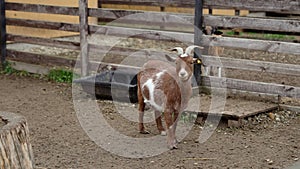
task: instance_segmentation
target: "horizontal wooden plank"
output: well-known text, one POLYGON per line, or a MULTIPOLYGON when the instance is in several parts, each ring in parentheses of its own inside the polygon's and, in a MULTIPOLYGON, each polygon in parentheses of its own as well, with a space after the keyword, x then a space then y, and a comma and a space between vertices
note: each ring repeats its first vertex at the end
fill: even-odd
POLYGON ((53 39, 41 38, 34 37, 30 37, 18 35, 7 34, 7 41, 12 41, 20 43, 27 43, 31 44, 42 45, 46 46, 62 48, 74 50, 80 50, 80 44, 77 42, 65 41, 53 39))
MULTIPOLYGON (((239 38, 219 37, 215 37, 203 35, 202 39, 202 45, 207 46, 221 46, 225 47, 246 49, 266 51, 269 52, 285 53, 296 54, 300 54, 300 43, 292 43, 276 41, 270 41, 249 39, 239 38)), ((91 32, 108 35, 113 35, 131 37, 147 38, 148 39, 160 40, 177 41, 192 44, 194 39, 194 35, 190 33, 174 32, 160 31, 141 29, 128 28, 108 26, 94 26, 94 25, 90 27, 91 32)))
POLYGON ((42 5, 32 4, 10 3, 8 2, 4 5, 6 5, 6 10, 18 11, 29 12, 43 13, 52 14, 57 14, 70 15, 74 15, 78 16, 79 15, 78 8, 74 7, 68 7, 56 6, 42 5))
POLYGON ((7 52, 7 59, 15 61, 25 62, 26 63, 42 65, 53 66, 63 66, 74 67, 76 62, 76 60, 69 59, 65 58, 52 56, 48 55, 38 54, 25 52, 12 50, 8 49, 7 52))
MULTIPOLYGON (((258 61, 242 59, 237 59, 221 57, 203 55, 202 58, 203 64, 207 66, 221 67, 226 68, 246 70, 253 71, 265 72, 270 73, 276 73, 289 75, 300 76, 300 65, 287 64, 270 62, 258 61)), ((74 42, 62 40, 41 38, 28 37, 24 36, 7 34, 7 40, 22 43, 26 43, 53 47, 69 49, 74 50, 80 50, 80 46, 79 42, 74 42)), ((129 56, 136 52, 141 52, 141 49, 128 48, 116 47, 97 45, 93 44, 89 44, 89 50, 91 54, 104 55, 108 52, 110 54, 124 56, 129 56)), ((146 52, 151 56, 157 56, 161 55, 161 52, 157 51, 150 50, 146 52)), ((168 53, 168 55, 175 55, 172 53, 168 53)))
POLYGON ((238 38, 220 37, 204 36, 203 36, 202 40, 202 44, 205 45, 216 46, 220 46, 234 48, 246 49, 253 50, 257 50, 269 52, 284 53, 294 54, 296 55, 300 54, 300 43, 293 43, 277 41, 257 40, 254 39, 238 38))
MULTIPOLYGON (((207 46, 221 46, 225 47, 246 49, 266 51, 269 52, 285 53, 296 54, 300 54, 300 43, 292 43, 276 41, 269 41, 249 39, 239 38, 218 37, 206 36, 204 35, 202 38, 202 45, 207 46)), ((91 33, 95 33, 116 36, 144 38, 149 39, 158 40, 177 41, 186 43, 193 44, 194 36, 192 33, 175 32, 165 31, 161 31, 142 29, 128 28, 122 27, 108 26, 90 25, 89 29, 91 33)), ((30 20, 12 19, 7 19, 7 24, 10 25, 22 26, 39 28, 59 30, 69 31, 73 31, 78 32, 79 28, 78 24, 72 24, 51 22, 35 21, 30 20)))
POLYGON ((65 31, 78 32, 79 32, 79 28, 78 24, 61 23, 57 22, 39 21, 31 20, 19 19, 7 18, 6 20, 6 24, 9 25, 20 26, 37 28, 48 29, 65 31))
POLYGON ((286 32, 290 32, 299 33, 300 31, 300 20, 282 20, 278 19, 258 18, 245 17, 231 16, 219 16, 205 15, 204 18, 204 25, 217 26, 217 27, 230 28, 240 28, 247 29, 264 30, 271 31, 286 32))
POLYGON ((204 0, 204 6, 211 8, 216 8, 231 9, 229 8, 238 9, 243 9, 253 11, 261 11, 290 12, 294 11, 298 13, 300 12, 300 1, 296 0, 204 0))
MULTIPOLYGON (((297 0, 254 0, 218 0, 204 0, 204 7, 212 9, 220 8, 221 9, 242 9, 254 11, 282 11, 280 12, 287 11, 287 12, 292 11, 299 12, 300 10, 300 2, 297 0)), ((101 3, 104 4, 120 4, 148 6, 160 6, 183 7, 189 7, 194 8, 195 4, 195 0, 188 0, 184 1, 180 0, 169 0, 165 1, 155 0, 102 0, 101 3)))
POLYGON ((237 59, 221 57, 202 55, 203 59, 202 60, 204 65, 209 66, 220 67, 227 68, 244 70, 255 71, 270 73, 283 74, 287 75, 300 76, 300 65, 289 64, 279 63, 260 61, 241 59, 237 59))
POLYGON ((221 88, 234 89, 238 90, 245 91, 253 92, 270 94, 279 95, 283 97, 300 98, 300 87, 296 87, 287 85, 276 84, 260 82, 243 80, 227 78, 221 78, 210 76, 209 77, 203 76, 202 79, 202 85, 210 87, 221 88))
MULTIPOLYGON (((192 27, 194 22, 194 17, 193 15, 173 13, 152 12, 148 12, 133 10, 128 10, 98 9, 89 9, 89 15, 94 17, 98 17, 104 21, 111 21, 116 20, 115 23, 122 23, 148 25, 150 24, 158 26, 160 25, 177 26, 188 26, 192 27)), ((300 20, 283 19, 259 18, 246 17, 230 16, 220 16, 204 15, 204 25, 214 26, 228 28, 236 28, 251 29, 272 31, 287 32, 300 32, 300 20)))

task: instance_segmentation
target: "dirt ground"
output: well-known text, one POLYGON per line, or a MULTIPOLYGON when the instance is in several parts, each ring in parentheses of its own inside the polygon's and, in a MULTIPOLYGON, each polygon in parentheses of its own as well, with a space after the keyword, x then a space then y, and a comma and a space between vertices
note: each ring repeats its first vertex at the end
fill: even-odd
MULTIPOLYGON (((135 169, 142 168, 198 168, 256 168, 285 168, 299 162, 300 152, 300 118, 299 113, 284 111, 272 113, 281 115, 279 120, 273 120, 266 115, 261 115, 247 119, 248 123, 244 127, 238 128, 220 128, 214 131, 213 135, 204 143, 199 143, 195 141, 198 137, 200 131, 204 128, 200 125, 195 125, 189 134, 179 143, 179 149, 166 152, 154 157, 134 159, 121 157, 110 153, 101 148, 88 137, 81 127, 74 110, 70 85, 56 83, 31 77, 27 77, 0 75, 0 111, 7 111, 21 114, 27 118, 31 135, 31 141, 33 148, 35 159, 35 163, 37 167, 45 167, 51 169, 62 169, 71 168, 78 169, 121 168, 135 169)), ((122 128, 122 132, 132 136, 141 137, 138 133, 136 123, 127 121, 119 117, 109 101, 99 101, 100 107, 105 110, 103 113, 105 117, 109 119, 111 125, 117 128, 122 128)), ((147 126, 151 132, 150 136, 158 133, 153 123, 147 126)))

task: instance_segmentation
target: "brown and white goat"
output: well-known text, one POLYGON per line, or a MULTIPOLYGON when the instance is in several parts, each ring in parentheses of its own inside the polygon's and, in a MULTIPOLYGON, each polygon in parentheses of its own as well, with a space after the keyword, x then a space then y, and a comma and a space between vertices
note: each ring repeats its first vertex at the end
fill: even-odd
POLYGON ((192 57, 192 52, 194 48, 198 48, 202 49, 202 47, 196 46, 190 46, 186 48, 185 53, 184 53, 182 48, 178 47, 171 50, 178 52, 178 58, 173 58, 167 57, 168 59, 173 61, 176 63, 176 67, 173 66, 166 62, 161 61, 157 60, 151 60, 145 63, 141 71, 138 75, 138 92, 139 114, 139 129, 140 133, 144 134, 148 134, 149 132, 145 130, 143 120, 144 114, 145 104, 148 104, 154 109, 157 127, 162 136, 167 134, 167 142, 170 149, 177 148, 177 141, 175 135, 176 126, 179 119, 181 113, 187 106, 190 98, 192 94, 191 78, 193 74, 193 65, 197 59, 192 57), (162 124, 161 117, 163 111, 167 129, 166 132, 162 124))

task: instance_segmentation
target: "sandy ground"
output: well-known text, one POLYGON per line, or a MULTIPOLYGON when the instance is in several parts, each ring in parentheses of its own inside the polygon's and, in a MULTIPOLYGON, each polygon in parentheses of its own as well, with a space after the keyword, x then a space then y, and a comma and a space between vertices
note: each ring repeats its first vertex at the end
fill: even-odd
MULTIPOLYGON (((48 81, 29 77, 25 77, 0 75, 0 110, 12 112, 20 114, 26 117, 28 121, 35 158, 35 164, 39 167, 45 167, 51 169, 69 169, 129 168, 127 169, 150 168, 217 168, 284 168, 290 166, 299 161, 300 153, 300 144, 299 140, 300 136, 300 120, 299 113, 284 111, 272 113, 281 115, 279 120, 272 120, 266 115, 261 115, 247 119, 248 123, 243 128, 219 128, 214 131, 212 136, 205 143, 199 143, 196 141, 203 126, 195 124, 187 136, 179 143, 179 149, 165 152, 159 155, 152 157, 135 159, 122 157, 113 154, 103 149, 93 142, 87 135, 82 128, 75 113, 70 85, 53 83, 48 81)), ((111 126, 123 133, 133 137, 150 137, 158 134, 154 124, 150 123, 146 126, 152 133, 148 136, 141 136, 137 130, 137 123, 126 120, 119 115, 110 101, 98 101, 98 105, 102 110, 104 116, 109 122, 111 126)))

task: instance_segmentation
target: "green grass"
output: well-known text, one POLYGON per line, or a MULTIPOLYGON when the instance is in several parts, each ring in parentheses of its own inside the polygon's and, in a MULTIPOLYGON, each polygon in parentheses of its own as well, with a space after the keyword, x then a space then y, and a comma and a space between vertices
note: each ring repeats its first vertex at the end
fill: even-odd
POLYGON ((4 69, 0 71, 0 74, 4 74, 9 75, 15 74, 19 76, 29 76, 30 74, 29 72, 22 70, 20 71, 13 68, 10 62, 5 62, 4 67, 4 69))
POLYGON ((47 77, 50 79, 48 80, 50 80, 61 83, 72 83, 73 77, 74 76, 76 77, 80 75, 74 74, 73 73, 73 72, 68 70, 60 69, 51 69, 47 77))
POLYGON ((77 78, 79 75, 73 73, 72 71, 63 69, 54 69, 50 70, 49 74, 45 76, 43 75, 30 73, 26 71, 22 70, 20 71, 13 68, 10 62, 6 62, 3 69, 1 71, 0 69, 0 74, 10 75, 23 76, 28 76, 36 78, 48 80, 53 81, 60 83, 72 83, 73 79, 73 76, 77 78))

